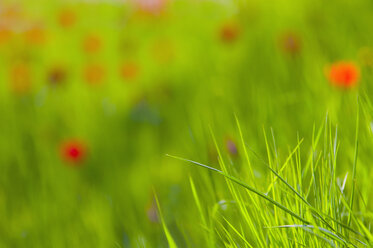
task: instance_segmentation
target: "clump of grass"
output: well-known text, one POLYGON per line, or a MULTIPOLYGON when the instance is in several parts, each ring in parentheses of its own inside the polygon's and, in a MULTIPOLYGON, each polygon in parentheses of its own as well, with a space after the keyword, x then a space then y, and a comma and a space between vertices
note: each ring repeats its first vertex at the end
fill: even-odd
MULTIPOLYGON (((207 247, 326 247, 367 247, 373 245, 373 237, 371 233, 369 221, 363 217, 373 214, 365 208, 357 209, 366 204, 358 190, 357 173, 359 125, 359 112, 356 119, 355 144, 352 167, 352 176, 346 173, 344 179, 337 177, 338 157, 340 142, 338 138, 338 128, 333 126, 326 115, 325 120, 317 129, 314 124, 310 145, 307 149, 303 144, 304 139, 298 138, 297 144, 289 151, 287 156, 283 159, 279 155, 273 131, 271 129, 272 143, 264 130, 264 138, 267 154, 267 160, 262 159, 255 151, 246 145, 238 119, 237 127, 245 160, 244 171, 239 173, 231 164, 227 163, 213 133, 212 137, 218 154, 219 169, 214 167, 191 160, 171 155, 167 156, 198 166, 224 177, 230 199, 218 202, 213 206, 204 203, 200 196, 194 181, 190 176, 190 185, 200 217, 201 235, 207 247), (251 161, 253 157, 257 160, 269 171, 268 180, 259 180, 255 175, 255 167, 251 161), (244 174, 248 176, 243 180, 244 174), (365 209, 364 213, 360 212, 365 209)), ((165 228, 168 238, 170 233, 165 228)))

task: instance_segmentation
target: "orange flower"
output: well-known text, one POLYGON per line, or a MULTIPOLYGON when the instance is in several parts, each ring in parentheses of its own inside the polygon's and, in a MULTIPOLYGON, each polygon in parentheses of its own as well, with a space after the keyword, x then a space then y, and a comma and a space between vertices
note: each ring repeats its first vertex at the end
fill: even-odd
POLYGON ((139 72, 139 68, 137 64, 133 62, 127 62, 123 64, 120 69, 120 74, 123 79, 128 80, 132 80, 136 78, 137 78, 139 72))
POLYGON ((241 32, 239 25, 235 22, 228 22, 224 24, 223 24, 219 31, 220 39, 225 43, 232 43, 237 40, 241 32))
POLYGON ((81 164, 81 162, 85 159, 87 151, 85 144, 81 141, 73 139, 61 143, 60 150, 61 159, 69 163, 73 166, 77 166, 81 164))
POLYGON ((4 28, 0 28, 0 43, 4 43, 6 42, 12 37, 13 33, 11 30, 4 28))
POLYGON ((30 29, 29 29, 25 32, 25 36, 26 40, 29 44, 35 45, 39 45, 44 43, 46 39, 45 30, 39 27, 34 27, 30 29))
POLYGON ((23 94, 31 90, 31 77, 29 68, 26 64, 22 63, 18 63, 20 64, 16 64, 11 68, 10 72, 10 76, 11 88, 15 93, 19 94, 23 94))
POLYGON ((69 28, 73 26, 76 22, 76 16, 75 12, 69 9, 62 9, 58 15, 58 22, 61 27, 65 28, 69 28))
POLYGON ((15 4, 6 6, 3 5, 1 6, 2 8, 0 12, 0 19, 3 19, 13 22, 20 19, 24 16, 24 12, 20 6, 15 4))
POLYGON ((99 64, 88 64, 84 69, 84 77, 85 81, 89 84, 94 85, 98 84, 102 82, 105 76, 105 70, 103 66, 99 64))
POLYGON ((89 35, 84 39, 83 44, 83 48, 85 52, 91 54, 99 52, 102 46, 102 43, 100 37, 96 35, 89 35))
POLYGON ((351 88, 357 85, 360 77, 360 71, 358 67, 355 63, 346 61, 341 61, 336 63, 335 63, 330 66, 327 76, 331 84, 335 86, 347 89, 347 88, 351 88))

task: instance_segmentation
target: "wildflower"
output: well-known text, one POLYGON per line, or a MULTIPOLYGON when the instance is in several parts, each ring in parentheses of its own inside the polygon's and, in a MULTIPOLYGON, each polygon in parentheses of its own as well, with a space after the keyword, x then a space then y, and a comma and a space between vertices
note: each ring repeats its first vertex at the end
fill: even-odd
POLYGON ((327 76, 331 84, 338 87, 344 88, 346 89, 351 88, 357 85, 360 77, 360 71, 358 67, 355 63, 346 61, 341 61, 335 63, 331 65, 327 73, 327 76))
POLYGON ((5 43, 9 40, 10 40, 13 34, 13 33, 10 29, 2 27, 0 27, 0 45, 1 43, 5 43))
POLYGON ((223 24, 221 28, 220 27, 219 35, 222 42, 227 43, 232 43, 237 40, 241 32, 239 25, 235 22, 228 22, 224 24, 223 24))
POLYGON ((235 142, 231 139, 230 138, 226 138, 225 145, 228 152, 231 156, 237 156, 238 152, 235 142))
POLYGON ((48 81, 53 85, 55 85, 63 83, 66 79, 66 72, 63 67, 59 66, 57 66, 52 68, 51 68, 48 74, 48 81))
POLYGON ((84 78, 86 82, 92 85, 94 85, 98 84, 102 82, 105 76, 105 70, 103 66, 99 64, 88 64, 84 69, 84 78))
POLYGON ((21 22, 25 19, 25 15, 24 11, 20 6, 15 4, 6 6, 8 5, 1 4, 0 13, 0 22, 3 27, 7 27, 11 29, 11 28, 15 26, 15 24, 19 24, 21 22))
POLYGON ((11 69, 10 70, 10 76, 11 88, 15 93, 19 94, 23 94, 29 91, 31 87, 31 75, 28 65, 24 63, 20 63, 13 65, 11 69))
POLYGON ((127 80, 131 80, 136 79, 139 73, 139 68, 137 64, 133 62, 127 62, 123 64, 122 65, 120 68, 120 75, 123 79, 127 80))
POLYGON ((99 52, 102 46, 102 43, 100 37, 95 35, 89 35, 84 39, 83 44, 83 48, 86 53, 91 54, 99 52))
POLYGON ((156 16, 161 14, 165 12, 167 5, 167 0, 134 0, 134 4, 140 14, 148 15, 152 16, 156 16))
POLYGON ((62 9, 58 15, 58 22, 61 27, 65 28, 69 28, 73 26, 76 22, 76 16, 75 12, 69 9, 62 9))
POLYGON ((40 45, 46 42, 46 36, 45 31, 43 28, 36 26, 25 31, 25 37, 27 42, 32 45, 40 45))
POLYGON ((148 218, 151 223, 159 223, 159 215, 157 206, 155 198, 154 200, 153 198, 150 204, 149 203, 146 210, 146 214, 148 218))
POLYGON ((287 32, 283 34, 282 34, 279 39, 279 45, 283 52, 287 54, 294 55, 299 54, 299 53, 301 49, 301 41, 299 37, 296 33, 291 32, 287 32))
POLYGON ((75 166, 82 162, 85 159, 86 155, 86 149, 85 144, 78 140, 69 140, 64 142, 63 142, 60 148, 60 153, 62 160, 63 160, 70 163, 75 166))

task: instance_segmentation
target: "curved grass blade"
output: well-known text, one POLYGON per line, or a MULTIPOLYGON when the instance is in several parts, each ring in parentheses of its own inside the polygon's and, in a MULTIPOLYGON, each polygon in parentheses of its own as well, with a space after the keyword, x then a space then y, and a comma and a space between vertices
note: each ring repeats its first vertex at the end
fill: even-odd
POLYGON ((264 194, 248 185, 237 178, 227 174, 217 169, 200 163, 195 161, 186 159, 179 157, 167 154, 165 155, 167 156, 176 159, 188 162, 210 170, 214 171, 218 173, 237 184, 245 188, 251 192, 257 195, 266 200, 275 206, 279 208, 293 217, 301 221, 306 224, 311 224, 310 222, 303 218, 280 203, 276 201, 264 194))
MULTIPOLYGON (((270 227, 264 227, 267 228, 273 229, 278 228, 300 228, 311 233, 315 234, 317 234, 313 232, 312 229, 316 229, 320 231, 327 236, 332 239, 342 244, 346 245, 347 243, 344 239, 326 229, 320 227, 316 227, 311 225, 301 225, 296 224, 292 225, 286 225, 270 227)), ((332 241, 329 240, 322 237, 324 241, 325 241, 332 246, 335 247, 335 246, 332 241)))
POLYGON ((355 192, 356 176, 357 161, 358 149, 358 143, 359 125, 359 99, 358 101, 356 122, 355 141, 355 150, 354 155, 353 170, 352 174, 353 173, 352 177, 353 179, 352 184, 352 188, 350 202, 350 208, 351 212, 349 212, 348 221, 348 225, 352 224, 351 223, 352 212, 353 208, 354 196, 355 192))

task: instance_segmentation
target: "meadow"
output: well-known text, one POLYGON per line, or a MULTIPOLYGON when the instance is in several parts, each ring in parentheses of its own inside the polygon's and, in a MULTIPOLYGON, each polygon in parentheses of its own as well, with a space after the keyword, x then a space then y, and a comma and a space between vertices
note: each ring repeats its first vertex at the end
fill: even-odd
POLYGON ((373 191, 373 37, 373 2, 366 0, 295 1, 273 0, 136 0, 130 1, 100 0, 2 0, 0 8, 0 247, 250 247, 372 247, 373 191))

